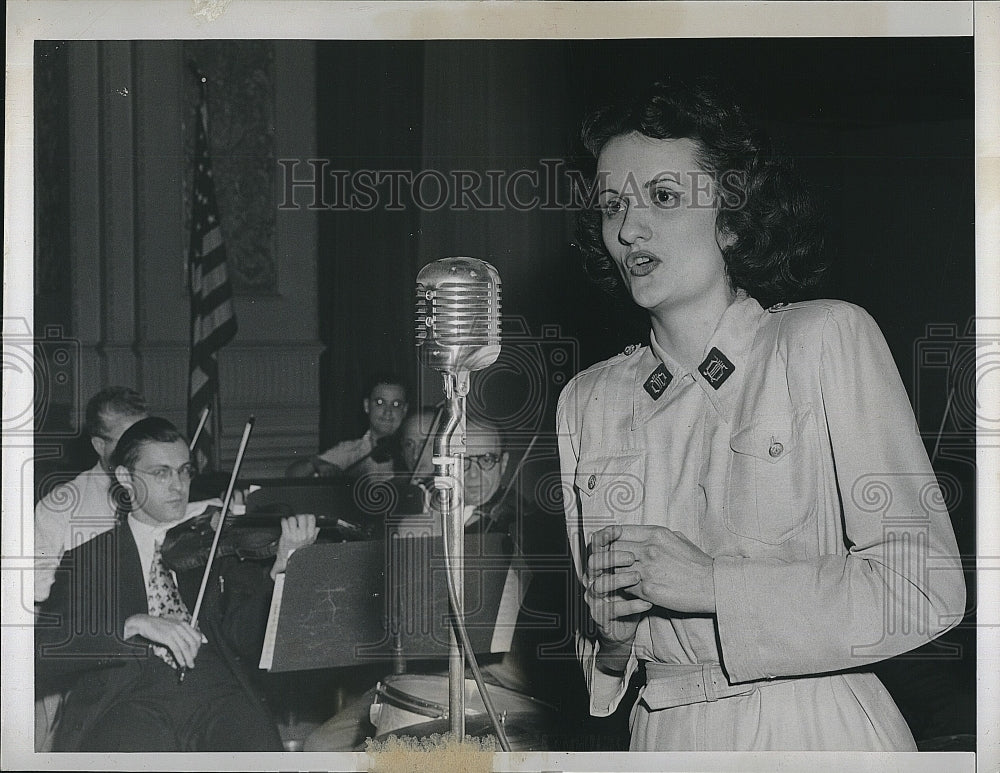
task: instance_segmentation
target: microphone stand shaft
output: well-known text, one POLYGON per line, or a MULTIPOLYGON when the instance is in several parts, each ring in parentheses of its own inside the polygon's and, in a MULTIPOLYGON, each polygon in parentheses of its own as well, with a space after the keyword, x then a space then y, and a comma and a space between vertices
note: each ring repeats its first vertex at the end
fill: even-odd
MULTIPOLYGON (((449 374, 445 374, 445 392, 449 408, 446 423, 435 439, 435 487, 439 496, 443 521, 446 552, 449 561, 448 574, 454 591, 455 603, 451 611, 455 620, 464 620, 464 520, 461 481, 464 474, 461 457, 453 454, 452 438, 458 432, 461 439, 461 448, 464 453, 464 407, 449 374)), ((465 661, 460 642, 453 623, 449 630, 449 717, 450 731, 460 743, 465 738, 465 661)))

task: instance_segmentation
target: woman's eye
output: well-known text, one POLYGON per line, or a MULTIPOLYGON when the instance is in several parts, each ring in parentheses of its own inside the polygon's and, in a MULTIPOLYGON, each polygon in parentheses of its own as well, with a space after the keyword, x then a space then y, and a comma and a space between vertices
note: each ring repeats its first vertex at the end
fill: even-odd
POLYGON ((601 208, 604 216, 609 218, 617 215, 624 211, 625 207, 624 201, 620 199, 612 199, 604 203, 601 208))
POLYGON ((679 195, 677 192, 667 188, 656 188, 653 192, 653 200, 656 205, 663 208, 672 208, 676 206, 679 200, 679 195))

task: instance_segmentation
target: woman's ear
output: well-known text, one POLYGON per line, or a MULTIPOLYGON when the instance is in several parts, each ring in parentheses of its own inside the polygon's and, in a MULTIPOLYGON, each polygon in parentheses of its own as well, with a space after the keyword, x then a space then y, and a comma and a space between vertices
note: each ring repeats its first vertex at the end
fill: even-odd
POLYGON ((717 228, 716 235, 717 244, 719 245, 720 249, 724 251, 734 246, 737 242, 737 238, 735 234, 727 228, 721 227, 723 228, 717 228))

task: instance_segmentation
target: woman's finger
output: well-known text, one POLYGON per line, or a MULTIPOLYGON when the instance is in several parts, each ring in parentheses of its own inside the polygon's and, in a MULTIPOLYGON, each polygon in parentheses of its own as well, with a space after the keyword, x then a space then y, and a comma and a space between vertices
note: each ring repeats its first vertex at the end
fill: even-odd
POLYGON ((617 569, 630 567, 634 565, 636 561, 635 555, 631 552, 618 550, 605 550, 593 553, 588 560, 588 571, 593 575, 617 569))
POLYGON ((632 587, 640 582, 641 578, 638 572, 630 571, 625 572, 605 573, 595 578, 591 585, 594 595, 606 595, 622 589, 632 587))
POLYGON ((605 548, 620 537, 622 527, 616 524, 604 528, 594 533, 591 544, 592 550, 596 552, 605 548))

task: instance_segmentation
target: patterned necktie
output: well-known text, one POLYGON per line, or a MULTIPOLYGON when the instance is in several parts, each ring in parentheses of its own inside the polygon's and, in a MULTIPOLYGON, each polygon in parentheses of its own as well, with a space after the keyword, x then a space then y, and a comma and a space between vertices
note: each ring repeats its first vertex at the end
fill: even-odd
MULTIPOLYGON (((171 617, 187 622, 191 622, 191 616, 180 595, 172 573, 164 564, 161 553, 161 543, 157 542, 154 546, 154 552, 150 568, 148 588, 148 610, 150 615, 160 617, 171 617)), ((155 643, 152 647, 154 653, 172 667, 176 669, 178 665, 169 649, 155 643)))

